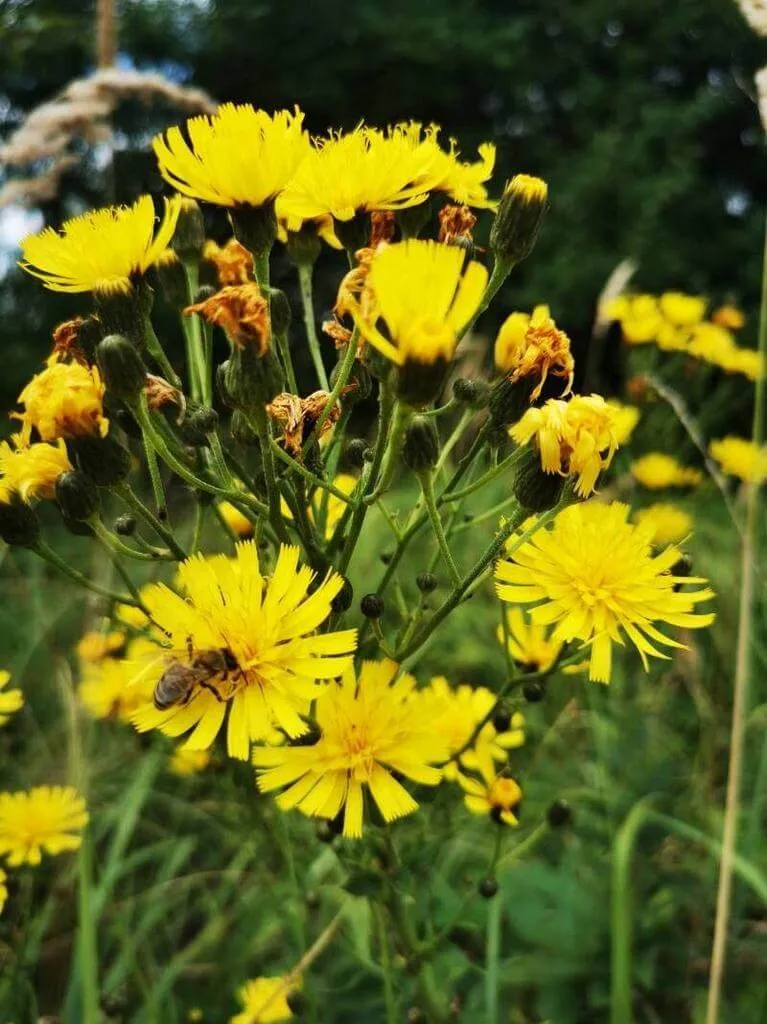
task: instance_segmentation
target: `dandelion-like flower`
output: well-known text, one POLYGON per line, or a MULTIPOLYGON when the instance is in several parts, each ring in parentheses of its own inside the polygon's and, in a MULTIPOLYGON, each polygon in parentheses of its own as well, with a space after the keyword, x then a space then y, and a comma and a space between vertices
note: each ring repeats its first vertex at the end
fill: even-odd
POLYGON ((416 811, 417 803, 392 772, 423 785, 437 785, 443 776, 435 765, 448 759, 445 739, 435 734, 430 721, 413 713, 413 705, 406 699, 415 681, 405 674, 394 680, 398 667, 391 661, 363 662, 357 679, 352 669, 346 672, 340 684, 331 684, 317 702, 316 718, 320 736, 312 746, 255 748, 253 756, 259 787, 264 793, 287 787, 276 799, 282 810, 297 808, 307 815, 333 819, 343 811, 343 835, 356 839, 362 835, 364 791, 368 790, 385 821, 390 822, 416 811))
POLYGON ((562 395, 568 394, 572 387, 574 372, 574 362, 570 349, 570 340, 567 334, 558 328, 550 315, 549 307, 544 304, 535 307, 531 315, 517 312, 511 314, 501 327, 495 343, 494 354, 496 367, 503 373, 510 376, 512 383, 526 377, 537 383, 529 397, 533 403, 540 395, 549 373, 566 380, 562 395))
POLYGON ((680 292, 666 292, 659 297, 659 310, 668 322, 677 327, 688 328, 700 323, 705 315, 707 302, 705 298, 680 292))
POLYGON ((588 396, 575 396, 569 401, 550 399, 541 407, 530 408, 510 430, 511 436, 520 446, 534 439, 540 455, 542 468, 545 473, 577 476, 575 488, 578 495, 586 497, 593 493, 600 472, 608 467, 618 446, 615 428, 617 414, 600 395, 593 394, 588 396))
POLYGON ((107 436, 109 422, 104 413, 103 402, 105 387, 97 367, 90 367, 75 363, 56 362, 48 366, 28 383, 17 400, 25 407, 24 412, 11 414, 22 422, 20 437, 22 444, 28 444, 34 428, 42 440, 47 442, 85 436, 107 436))
POLYGON ((72 469, 64 441, 59 439, 56 444, 42 443, 24 444, 19 437, 7 442, 0 442, 0 502, 11 501, 15 495, 27 504, 36 499, 54 499, 56 482, 61 474, 72 469))
POLYGON ((648 489, 654 490, 672 487, 680 487, 697 486, 702 480, 702 474, 699 470, 689 467, 682 466, 674 457, 662 452, 651 452, 636 460, 631 466, 631 472, 637 482, 648 489))
POLYGON ((735 476, 746 482, 755 483, 760 483, 767 479, 767 447, 758 447, 753 441, 733 436, 729 436, 722 439, 712 441, 709 446, 709 451, 711 455, 728 475, 735 476))
POLYGON ((365 315, 362 301, 353 312, 361 332, 368 342, 394 363, 401 366, 407 363, 430 365, 452 359, 460 330, 469 322, 479 306, 487 280, 487 270, 480 264, 471 260, 465 265, 465 253, 458 247, 441 245, 433 241, 409 240, 378 249, 372 261, 365 286, 370 295, 373 315, 365 315), (379 318, 385 323, 388 337, 375 325, 379 318))
POLYGON ((80 661, 86 663, 98 663, 107 658, 119 657, 124 651, 126 644, 126 636, 122 631, 114 630, 108 632, 90 631, 84 634, 78 642, 75 651, 80 661))
POLYGON ((43 853, 53 855, 78 849, 82 840, 82 832, 88 821, 85 801, 73 787, 57 787, 41 786, 28 791, 0 793, 0 856, 5 856, 10 866, 17 867, 23 864, 39 865, 43 853))
POLYGON ((14 688, 6 689, 7 686, 11 679, 11 673, 5 670, 0 670, 0 726, 4 726, 9 720, 11 716, 23 706, 24 702, 22 691, 14 688))
POLYGON ((21 244, 23 269, 42 280, 49 289, 62 292, 93 292, 103 294, 130 291, 132 279, 145 273, 168 246, 174 233, 180 209, 179 198, 165 200, 163 215, 157 228, 155 211, 151 196, 141 196, 132 206, 109 207, 89 212, 65 222, 60 231, 48 228, 23 240, 21 244))
POLYGON ((281 977, 260 977, 247 982, 237 991, 238 999, 244 1009, 229 1020, 231 1024, 277 1024, 292 1019, 293 1015, 287 1003, 288 996, 300 987, 299 983, 281 977))
POLYGON ((314 633, 331 613, 331 602, 343 587, 343 579, 332 571, 309 593, 315 575, 310 568, 298 565, 299 552, 296 547, 282 546, 270 580, 261 576, 256 543, 249 541, 237 544, 235 557, 194 555, 181 564, 177 577, 184 596, 159 583, 147 589, 144 599, 154 621, 167 636, 166 647, 144 670, 157 682, 170 669, 191 683, 187 691, 165 711, 149 703, 134 714, 133 722, 140 731, 156 728, 173 737, 192 731, 187 741, 188 749, 208 749, 227 718, 227 748, 231 757, 247 758, 251 742, 266 737, 275 725, 294 738, 308 731, 301 716, 307 714, 310 702, 322 692, 319 682, 338 677, 350 667, 356 643, 356 629, 318 634, 314 633))
POLYGON ((100 720, 111 718, 126 723, 131 722, 132 716, 152 698, 154 683, 150 677, 142 677, 136 682, 137 666, 141 666, 148 660, 156 658, 157 646, 146 637, 140 636, 131 641, 123 657, 118 656, 122 651, 116 648, 111 652, 107 650, 102 658, 84 662, 82 668, 82 678, 77 690, 79 702, 93 718, 100 720))
POLYGON ((502 625, 498 627, 497 636, 501 644, 507 643, 509 653, 516 664, 526 673, 546 672, 556 663, 563 646, 563 640, 554 638, 549 628, 531 621, 529 616, 520 607, 506 609, 506 636, 502 625))
POLYGON ((659 307, 657 298, 647 293, 633 296, 622 295, 609 302, 603 314, 609 319, 620 321, 624 341, 630 344, 645 344, 655 340, 664 323, 664 319, 659 307))
POLYGON ((653 554, 651 526, 634 525, 628 521, 629 509, 625 504, 589 502, 568 507, 558 514, 551 528, 542 528, 496 566, 496 588, 500 599, 514 605, 532 605, 531 620, 541 625, 556 625, 552 635, 555 640, 590 642, 590 679, 604 683, 610 680, 613 643, 624 644, 623 633, 636 647, 647 669, 647 656, 667 658, 653 643, 668 647, 683 647, 659 631, 654 623, 665 623, 682 628, 704 628, 713 622, 715 614, 696 612, 696 605, 715 596, 704 579, 671 575, 671 569, 681 555, 674 546, 653 554), (674 589, 678 584, 686 585, 684 590, 674 589))
POLYGON ((486 183, 491 177, 495 163, 496 151, 493 143, 485 142, 478 147, 479 161, 469 162, 461 160, 456 141, 450 140, 449 149, 445 150, 438 144, 439 129, 435 124, 425 128, 418 121, 395 125, 389 134, 403 134, 427 159, 427 170, 420 181, 413 182, 416 186, 420 185, 432 193, 440 193, 462 205, 476 208, 495 209, 497 203, 488 197, 486 183))
POLYGON ((512 778, 504 774, 497 775, 494 770, 490 770, 485 766, 480 768, 480 779, 461 774, 458 780, 465 793, 464 802, 468 810, 473 814, 489 816, 498 823, 513 826, 518 824, 517 812, 522 800, 522 791, 518 783, 512 778))
POLYGON ((308 135, 303 128, 303 114, 296 107, 293 113, 284 109, 271 115, 250 105, 221 104, 214 115, 194 117, 186 121, 185 132, 174 126, 153 140, 153 146, 161 175, 183 195, 225 207, 248 206, 258 208, 275 200, 292 178, 309 151, 308 135))
POLYGON ((607 403, 614 414, 613 429, 618 446, 624 445, 629 441, 640 418, 640 410, 635 406, 622 403, 615 399, 609 399, 607 403))
POLYGON ((694 522, 692 517, 685 511, 672 503, 657 503, 636 512, 634 518, 637 524, 650 528, 652 532, 652 543, 657 547, 662 547, 682 541, 692 533, 694 522))

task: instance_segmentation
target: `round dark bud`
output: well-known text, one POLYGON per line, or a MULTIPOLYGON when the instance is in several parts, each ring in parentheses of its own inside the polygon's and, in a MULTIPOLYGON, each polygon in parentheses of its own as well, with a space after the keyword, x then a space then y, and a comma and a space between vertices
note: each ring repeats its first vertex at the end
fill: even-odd
POLYGON ((189 417, 190 424, 195 430, 205 434, 209 434, 213 432, 218 428, 219 416, 215 409, 205 406, 201 406, 193 411, 189 417))
POLYGON ((489 399, 489 386, 485 381, 478 379, 459 378, 453 382, 453 394, 456 400, 468 404, 471 408, 478 409, 485 407, 488 403, 489 399))
POLYGON ((541 701, 545 694, 545 689, 541 682, 537 681, 531 681, 523 685, 523 695, 526 701, 530 703, 536 703, 541 701))
POLYGON ((137 524, 136 520, 134 516, 126 513, 118 517, 115 522, 114 527, 115 533, 121 536, 131 536, 135 532, 137 524))
POLYGON ((511 713, 508 708, 500 707, 493 716, 492 722, 495 729, 498 733, 503 733, 509 730, 511 722, 511 713))
POLYGON ((111 334, 104 338, 96 347, 96 359, 108 393, 128 403, 135 401, 143 390, 146 380, 146 368, 137 347, 125 336, 118 334, 111 334))
POLYGON ((372 593, 366 595, 361 599, 360 606, 361 611, 364 616, 371 619, 378 619, 384 613, 384 601, 376 594, 372 593))
POLYGON ((336 613, 341 613, 345 611, 351 606, 353 599, 353 587, 348 579, 344 578, 343 587, 331 602, 332 610, 336 613))
POLYGON ((40 538, 40 526, 37 514, 33 508, 14 497, 9 503, 0 503, 0 537, 7 545, 29 547, 33 547, 40 538))
POLYGON ((479 882, 478 889, 479 894, 485 899, 492 899, 497 893, 499 888, 497 880, 491 877, 486 877, 479 882))
POLYGON ((271 324, 272 331, 274 335, 281 336, 285 335, 289 329, 292 317, 292 312, 290 302, 285 292, 279 289, 271 288, 268 293, 271 324))
POLYGON ((306 997, 299 991, 292 991, 286 997, 286 1003, 290 1011, 296 1016, 301 1016, 306 1007, 306 997))
POLYGON ((131 438, 138 439, 142 436, 140 428, 132 413, 128 409, 120 408, 111 417, 123 432, 131 438))
POLYGON ((331 822, 325 819, 319 819, 315 824, 315 835, 320 842, 327 843, 331 843, 335 838, 337 833, 332 826, 331 822))
POLYGON ((56 500, 63 515, 69 519, 80 522, 89 520, 98 512, 100 505, 98 489, 90 476, 78 470, 73 470, 61 474, 56 482, 55 489, 56 500))
POLYGON ((569 824, 572 819, 572 811, 570 805, 564 799, 556 799, 549 807, 547 811, 547 820, 550 827, 555 828, 560 828, 569 824))
MULTIPOLYGON (((347 381, 347 390, 342 398, 345 406, 353 406, 368 398, 372 392, 373 381, 370 369, 359 360, 354 360, 347 381)), ((335 386, 342 361, 338 361, 332 369, 329 378, 331 388, 335 386)))
POLYGON ((90 537, 94 536, 92 528, 87 522, 72 519, 62 513, 62 523, 69 533, 75 536, 86 537, 90 537))
POLYGON ((356 438, 349 442, 346 448, 346 453, 348 461, 355 467, 360 468, 367 462, 371 461, 373 456, 372 450, 367 441, 361 438, 356 438))
POLYGON ((383 551, 379 556, 380 560, 383 564, 388 566, 391 562, 393 558, 393 553, 390 551, 383 551))
POLYGON ((559 501, 562 495, 564 480, 558 473, 547 473, 542 469, 540 453, 531 446, 527 446, 520 463, 512 485, 513 493, 522 507, 529 512, 542 512, 552 509, 559 501))
POLYGON ((79 470, 88 475, 94 483, 101 487, 111 487, 125 480, 132 470, 132 458, 130 452, 109 433, 106 437, 86 436, 70 439, 68 446, 79 470))
POLYGON ((438 585, 437 577, 432 572, 425 572, 418 575, 416 579, 416 583, 419 590, 423 593, 429 593, 435 590, 438 585))
POLYGON ((402 448, 402 457, 405 465, 415 473, 427 472, 433 469, 437 462, 440 450, 438 433, 432 419, 420 416, 414 416, 407 428, 402 448))
POLYGON ((229 214, 235 237, 243 245, 257 258, 268 253, 277 237, 278 228, 274 200, 257 207, 241 204, 230 209, 229 214))

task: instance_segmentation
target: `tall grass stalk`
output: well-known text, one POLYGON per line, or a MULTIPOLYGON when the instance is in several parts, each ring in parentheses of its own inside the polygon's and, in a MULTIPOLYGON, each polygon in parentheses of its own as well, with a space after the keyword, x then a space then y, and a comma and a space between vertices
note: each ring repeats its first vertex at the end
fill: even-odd
MULTIPOLYGON (((735 854, 742 785, 746 718, 748 714, 749 686, 753 660, 752 630, 754 615, 754 578, 759 555, 758 528, 761 504, 761 488, 759 484, 750 484, 746 499, 746 524, 742 542, 740 602, 726 799, 714 934, 713 940, 706 1017, 706 1024, 717 1024, 719 1018, 731 908, 733 866, 735 854)), ((756 381, 752 434, 753 443, 761 446, 764 438, 764 412, 765 384, 763 373, 756 381)), ((763 362, 767 357, 767 231, 766 227, 759 329, 759 349, 763 362)))

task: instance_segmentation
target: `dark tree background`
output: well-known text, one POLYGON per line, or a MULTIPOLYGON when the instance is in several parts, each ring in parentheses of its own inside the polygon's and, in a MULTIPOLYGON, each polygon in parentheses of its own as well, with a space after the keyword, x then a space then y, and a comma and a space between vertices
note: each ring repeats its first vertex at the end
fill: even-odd
MULTIPOLYGON (((556 0, 393 0, 282 2, 277 0, 124 0, 118 7, 120 61, 201 86, 217 98, 253 102, 268 108, 301 105, 313 130, 414 117, 440 123, 470 157, 481 140, 494 139, 499 151, 496 188, 512 173, 523 170, 544 176, 550 183, 552 209, 534 256, 516 273, 501 300, 509 308, 548 300, 558 318, 576 335, 587 332, 598 292, 618 260, 630 255, 640 264, 636 283, 649 289, 680 288, 736 298, 753 309, 758 289, 767 165, 751 83, 754 70, 767 62, 767 51, 729 0, 584 0, 572 5, 556 0)), ((0 133, 6 138, 29 109, 93 67, 94 5, 71 0, 0 0, 0 133)), ((130 198, 138 187, 156 187, 148 159, 137 156, 154 130, 178 116, 169 111, 127 105, 118 112, 119 148, 113 174, 105 175, 87 164, 65 180, 61 195, 42 212, 54 224, 80 204, 130 198)), ((41 295, 39 287, 14 270, 0 282, 0 302, 6 370, 0 387, 7 407, 47 346, 50 326, 83 301, 41 295)))

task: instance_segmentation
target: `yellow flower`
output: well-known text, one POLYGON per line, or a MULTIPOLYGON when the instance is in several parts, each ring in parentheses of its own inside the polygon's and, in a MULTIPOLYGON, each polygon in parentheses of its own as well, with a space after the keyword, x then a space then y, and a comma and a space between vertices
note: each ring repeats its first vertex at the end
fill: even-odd
POLYGON ((210 752, 206 750, 189 750, 183 747, 176 747, 168 762, 168 770, 177 776, 185 777, 200 773, 207 768, 211 760, 210 752))
POLYGON ((16 494, 24 503, 38 498, 51 499, 55 498, 55 485, 60 475, 72 469, 63 439, 54 444, 42 443, 24 444, 19 437, 11 438, 11 443, 0 441, 0 500, 6 501, 16 494))
MULTIPOLYGON (((527 614, 520 608, 511 608, 506 611, 508 649, 511 656, 524 673, 545 672, 552 667, 558 658, 564 642, 552 636, 546 627, 532 622, 527 614)), ((498 641, 503 645, 504 641, 504 627, 499 626, 497 632, 498 641)))
POLYGON ((283 109, 271 115, 248 104, 238 105, 227 103, 220 106, 214 115, 193 117, 186 122, 185 132, 174 126, 153 140, 153 146, 161 174, 175 189, 187 196, 227 207, 242 205, 260 207, 276 199, 292 178, 309 151, 308 135, 303 128, 303 114, 296 107, 293 113, 283 109))
POLYGON ((492 766, 495 761, 506 762, 508 750, 517 748, 524 743, 524 716, 518 713, 512 716, 508 729, 498 732, 492 721, 485 722, 470 748, 463 750, 475 730, 494 708, 498 698, 487 688, 462 685, 452 689, 445 678, 440 676, 432 679, 427 687, 413 692, 409 699, 417 716, 430 723, 434 733, 445 745, 450 759, 442 769, 444 778, 455 781, 458 776, 458 761, 463 767, 474 768, 480 763, 492 766))
POLYGON ((662 314, 672 325, 679 327, 691 327, 703 320, 707 304, 707 299, 679 292, 666 292, 660 296, 659 307, 662 314))
POLYGON ((446 745, 426 718, 413 714, 413 705, 406 699, 415 681, 405 674, 394 681, 398 667, 391 661, 363 662, 357 679, 352 668, 345 672, 340 684, 331 684, 317 701, 316 718, 320 736, 313 745, 275 748, 261 747, 254 749, 253 760, 258 770, 258 786, 264 793, 289 786, 277 799, 278 806, 284 810, 296 807, 306 815, 334 819, 344 810, 343 834, 350 839, 362 836, 364 789, 368 789, 386 823, 412 813, 419 806, 407 790, 392 776, 392 771, 423 785, 438 785, 442 773, 433 765, 447 759, 446 745))
POLYGON ((593 394, 589 396, 574 396, 568 401, 550 399, 541 407, 530 408, 508 432, 520 446, 535 438, 544 472, 577 475, 576 493, 585 498, 594 491, 600 471, 609 467, 618 445, 615 428, 616 413, 600 395, 593 394))
POLYGON ((767 479, 767 447, 759 447, 749 440, 733 436, 728 436, 723 439, 712 441, 709 446, 709 451, 711 455, 721 466, 725 473, 739 478, 744 481, 752 483, 760 483, 767 479))
POLYGON ((82 662, 95 663, 99 662, 106 658, 119 656, 125 648, 126 638, 123 632, 115 630, 107 633, 95 631, 89 631, 79 640, 75 650, 78 657, 82 662))
POLYGON ((287 1003, 287 996, 299 987, 298 983, 283 976, 280 977, 262 977, 249 981, 238 990, 238 999, 243 1007, 242 1011, 230 1019, 230 1024, 279 1024, 294 1017, 287 1003))
MULTIPOLYGON (((336 496, 327 492, 316 492, 311 506, 308 511, 309 521, 316 522, 321 521, 323 505, 325 509, 324 517, 324 539, 330 539, 334 532, 347 507, 346 503, 336 496)), ((336 489, 347 495, 351 495, 358 483, 358 478, 350 474, 340 473, 335 476, 332 482, 336 489)))
POLYGON ((737 348, 734 338, 730 331, 723 326, 708 322, 704 322, 693 326, 688 347, 689 354, 697 358, 713 364, 722 366, 737 348))
POLYGON ((24 698, 21 690, 17 689, 6 690, 5 688, 10 681, 11 675, 7 670, 0 670, 0 726, 4 726, 9 720, 12 714, 19 710, 24 705, 24 698))
POLYGON ((82 668, 82 678, 77 690, 77 695, 81 704, 94 719, 114 718, 125 723, 131 722, 133 715, 151 699, 154 686, 152 679, 142 678, 136 683, 137 666, 141 667, 148 659, 156 657, 157 646, 146 637, 138 637, 130 644, 124 658, 105 655, 101 660, 85 662, 82 668))
POLYGON ((612 315, 620 321, 624 339, 628 344, 641 344, 654 341, 663 325, 664 319, 659 308, 658 301, 654 296, 642 294, 634 296, 620 296, 608 310, 608 315, 612 315))
POLYGON ((465 792, 464 803, 468 810, 475 814, 489 816, 498 823, 514 826, 518 824, 516 813, 522 800, 522 790, 514 779, 505 775, 496 775, 494 771, 480 768, 481 780, 460 775, 458 781, 465 792))
POLYGON ((609 399, 607 404, 614 413, 613 428, 617 443, 620 447, 628 442, 640 418, 640 411, 636 406, 624 404, 615 399, 609 399))
POLYGON ((479 306, 487 280, 487 270, 480 264, 471 260, 464 268, 465 254, 459 247, 441 245, 433 241, 410 240, 378 249, 373 259, 365 285, 372 295, 374 313, 365 317, 360 306, 353 311, 362 335, 389 360, 401 366, 407 362, 431 365, 440 360, 450 361, 455 350, 460 330, 469 322, 479 306), (377 318, 384 320, 389 336, 385 337, 376 325, 377 318))
POLYGON ((725 304, 713 311, 711 315, 711 319, 713 323, 732 330, 737 330, 742 328, 745 323, 745 317, 742 311, 738 308, 731 304, 725 304))
POLYGON ((496 566, 496 585, 499 598, 512 604, 535 604, 531 612, 532 621, 541 625, 556 625, 552 635, 554 640, 591 642, 590 679, 607 683, 610 678, 613 643, 623 644, 623 632, 637 648, 646 669, 648 656, 667 658, 650 641, 669 647, 683 646, 661 633, 653 623, 662 621, 681 628, 700 628, 710 625, 715 615, 697 613, 694 606, 715 596, 710 588, 675 590, 675 585, 696 585, 705 583, 705 579, 673 576, 670 571, 681 555, 673 546, 654 555, 651 548, 652 526, 628 523, 629 507, 620 503, 604 504, 589 502, 568 507, 558 514, 551 528, 541 529, 496 566))
POLYGON ((80 848, 82 838, 81 834, 88 821, 85 801, 73 787, 57 787, 41 786, 25 792, 0 793, 0 856, 7 856, 9 866, 17 867, 23 864, 38 865, 41 861, 43 852, 53 855, 80 848))
POLYGON ((80 292, 91 291, 102 294, 130 291, 131 279, 146 272, 168 246, 174 233, 180 209, 179 198, 165 200, 161 223, 155 232, 156 216, 152 198, 145 194, 131 206, 109 207, 89 212, 65 222, 59 232, 48 228, 23 240, 21 246, 23 258, 20 265, 31 274, 41 279, 48 289, 63 292, 80 292))
POLYGON ((523 313, 512 313, 503 324, 496 339, 494 351, 495 365, 503 374, 509 374, 512 382, 522 378, 531 377, 539 382, 531 393, 530 401, 534 402, 540 395, 549 373, 566 379, 566 384, 562 394, 566 395, 571 390, 574 372, 574 362, 570 349, 570 340, 567 334, 559 329, 551 317, 548 305, 537 305, 530 316, 523 313))
POLYGON ((299 551, 296 547, 282 546, 271 579, 265 580, 260 571, 257 545, 249 541, 237 544, 235 557, 194 555, 181 564, 178 575, 185 598, 160 583, 149 588, 144 597, 153 619, 167 636, 166 647, 146 670, 157 681, 171 666, 189 669, 195 681, 185 696, 164 711, 149 703, 134 715, 134 723, 141 732, 155 727, 175 738, 193 729, 186 746, 191 750, 208 749, 228 715, 227 748, 231 757, 246 759, 251 742, 265 737, 275 724, 293 738, 308 731, 301 717, 308 712, 309 703, 322 691, 319 682, 339 676, 350 667, 356 643, 356 629, 315 634, 331 612, 331 602, 343 587, 343 578, 331 571, 310 595, 308 591, 315 575, 310 568, 298 566, 299 551))
POLYGON ((491 176, 495 163, 495 146, 491 143, 482 143, 478 149, 480 160, 472 163, 460 160, 456 140, 450 140, 449 150, 442 149, 438 142, 439 128, 434 124, 424 129, 421 123, 415 121, 396 125, 388 134, 402 133, 426 158, 427 169, 420 179, 413 181, 416 187, 421 186, 424 191, 444 193, 447 197, 462 205, 478 208, 495 209, 497 203, 489 198, 485 184, 491 176))
POLYGON ((8 897, 7 878, 7 873, 2 869, 0 869, 0 914, 3 911, 8 897))
POLYGON ((12 415, 22 421, 21 442, 27 444, 34 428, 44 442, 83 436, 105 436, 108 430, 109 420, 104 416, 103 399, 105 389, 98 368, 85 366, 78 363, 65 363, 57 362, 48 366, 28 383, 17 400, 26 407, 24 413, 12 415))
POLYGON ((247 517, 235 506, 227 501, 219 502, 218 510, 226 523, 235 534, 240 538, 247 539, 253 536, 255 531, 255 524, 247 517))
POLYGON ((702 480, 702 473, 697 469, 681 466, 674 457, 660 452, 652 452, 643 456, 632 464, 631 469, 632 474, 639 484, 649 489, 661 489, 669 487, 697 486, 702 480))
POLYGON ((718 364, 728 373, 743 373, 749 380, 754 381, 760 379, 764 371, 762 355, 758 350, 734 346, 728 351, 723 353, 718 364))
POLYGON ((280 200, 280 213, 285 218, 300 221, 332 216, 336 221, 350 221, 359 212, 401 209, 425 201, 432 179, 431 174, 434 158, 432 149, 413 145, 406 132, 400 126, 387 133, 361 125, 350 133, 336 133, 315 142, 307 157, 299 167, 280 200))
POLYGON ((687 538, 692 532, 694 523, 692 517, 682 509, 670 503, 657 503, 637 511, 634 517, 637 524, 647 528, 651 531, 652 543, 658 547, 664 547, 670 544, 675 544, 687 538))

